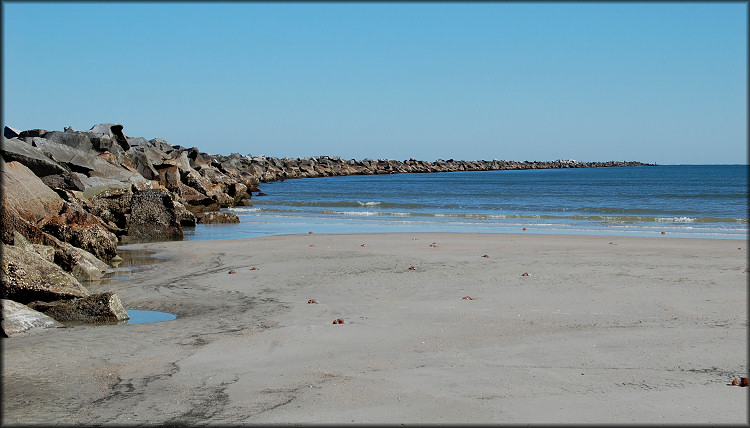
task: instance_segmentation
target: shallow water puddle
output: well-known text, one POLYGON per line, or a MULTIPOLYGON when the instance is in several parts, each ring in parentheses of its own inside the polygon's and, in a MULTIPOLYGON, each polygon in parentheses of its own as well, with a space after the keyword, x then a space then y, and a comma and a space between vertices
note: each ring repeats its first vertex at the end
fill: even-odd
MULTIPOLYGON (((118 253, 122 259, 113 265, 115 271, 107 277, 106 282, 114 280, 120 280, 129 281, 130 277, 126 274, 149 267, 151 265, 167 261, 154 256, 155 251, 143 250, 130 250, 119 248, 118 253)), ((178 317, 174 314, 156 311, 144 310, 126 310, 129 316, 128 320, 120 322, 121 325, 125 325, 149 323, 173 320, 178 317)))
POLYGON ((120 258, 110 262, 111 268, 110 272, 106 273, 100 280, 94 281, 90 281, 85 285, 103 285, 112 283, 113 281, 124 280, 130 280, 129 274, 141 270, 147 269, 152 265, 165 262, 165 259, 154 256, 157 251, 143 250, 144 249, 132 250, 118 248, 117 254, 120 258))
POLYGON ((122 324, 128 325, 133 324, 156 322, 173 320, 177 318, 177 316, 173 314, 162 312, 157 311, 131 310, 126 310, 130 318, 122 324))

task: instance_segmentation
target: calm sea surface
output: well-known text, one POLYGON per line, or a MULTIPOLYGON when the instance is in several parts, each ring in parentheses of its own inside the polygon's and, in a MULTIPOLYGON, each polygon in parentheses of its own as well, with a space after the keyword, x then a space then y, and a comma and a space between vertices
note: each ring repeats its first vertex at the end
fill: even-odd
POLYGON ((285 234, 411 232, 509 233, 537 233, 621 236, 665 236, 719 239, 748 239, 748 167, 744 165, 669 165, 660 166, 466 172, 356 176, 295 179, 271 183, 261 183, 260 188, 268 196, 253 196, 253 206, 227 209, 239 216, 241 223, 233 225, 200 225, 184 234, 186 240, 230 239, 285 234))

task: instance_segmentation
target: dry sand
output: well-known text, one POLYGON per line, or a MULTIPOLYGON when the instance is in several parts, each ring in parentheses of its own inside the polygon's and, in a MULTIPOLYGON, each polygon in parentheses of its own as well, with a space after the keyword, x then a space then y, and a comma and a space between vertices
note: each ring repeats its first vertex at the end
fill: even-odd
POLYGON ((223 241, 154 243, 127 246, 131 249, 152 249, 169 261, 129 274, 130 278, 90 287, 94 292, 116 291, 127 309, 167 311, 178 315, 177 320, 145 324, 57 329, 31 336, 3 340, 2 424, 92 424, 419 423, 531 424, 536 423, 748 423, 748 389, 729 385, 733 376, 747 376, 747 242, 741 240, 482 234, 402 234, 281 236, 223 241), (346 324, 331 324, 340 317, 346 324))

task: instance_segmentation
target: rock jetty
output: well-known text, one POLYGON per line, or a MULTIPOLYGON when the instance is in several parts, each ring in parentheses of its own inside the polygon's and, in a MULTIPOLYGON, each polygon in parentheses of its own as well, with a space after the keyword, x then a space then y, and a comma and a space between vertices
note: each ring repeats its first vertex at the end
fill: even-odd
POLYGON ((30 316, 34 309, 42 310, 57 321, 96 322, 127 319, 127 315, 115 294, 91 295, 82 283, 100 280, 117 258, 117 244, 182 239, 184 228, 194 227, 198 223, 231 223, 240 221, 234 214, 217 212, 222 208, 249 205, 253 195, 263 195, 258 186, 262 182, 315 177, 380 174, 626 166, 647 165, 639 162, 583 162, 568 160, 523 162, 500 160, 438 160, 434 161, 379 159, 347 160, 334 156, 286 158, 232 154, 228 156, 205 153, 194 147, 188 148, 172 144, 161 138, 127 137, 122 124, 104 123, 81 132, 68 127, 61 131, 34 129, 22 131, 6 126, 3 132, 0 163, 3 187, 0 228, 2 247, 2 273, 3 325, 3 335, 16 335, 59 324, 45 321, 32 322, 28 319, 47 320, 42 315, 30 316))

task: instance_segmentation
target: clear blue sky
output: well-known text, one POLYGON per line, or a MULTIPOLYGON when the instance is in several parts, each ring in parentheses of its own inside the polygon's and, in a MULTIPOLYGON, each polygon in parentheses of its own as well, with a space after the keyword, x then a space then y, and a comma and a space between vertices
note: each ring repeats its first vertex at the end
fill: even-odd
POLYGON ((285 157, 337 155, 345 158, 535 160, 574 159, 587 161, 634 160, 664 164, 699 163, 747 163, 748 66, 747 3, 503 3, 49 3, 3 2, 3 124, 20 129, 86 130, 99 123, 122 122, 126 136, 156 138, 215 154, 237 153, 285 157))

